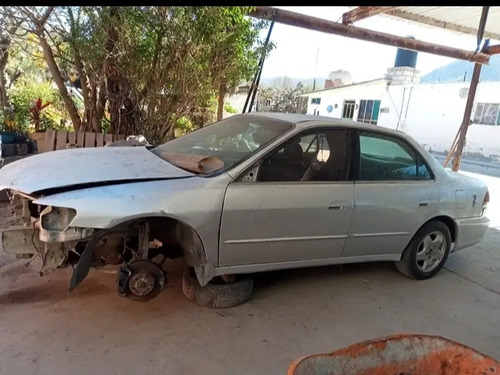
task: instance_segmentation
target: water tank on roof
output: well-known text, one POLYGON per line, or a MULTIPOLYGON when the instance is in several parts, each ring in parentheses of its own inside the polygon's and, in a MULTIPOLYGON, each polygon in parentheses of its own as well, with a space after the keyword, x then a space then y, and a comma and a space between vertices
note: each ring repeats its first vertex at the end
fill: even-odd
MULTIPOLYGON (((394 67, 408 67, 415 68, 416 66, 418 54, 416 51, 413 51, 401 48, 398 48, 395 60, 394 67)), ((412 36, 408 36, 407 38, 412 39, 416 39, 412 36)))
POLYGON ((333 83, 336 80, 340 81, 341 85, 348 85, 352 83, 352 77, 350 73, 344 70, 336 70, 329 73, 329 78, 333 83))

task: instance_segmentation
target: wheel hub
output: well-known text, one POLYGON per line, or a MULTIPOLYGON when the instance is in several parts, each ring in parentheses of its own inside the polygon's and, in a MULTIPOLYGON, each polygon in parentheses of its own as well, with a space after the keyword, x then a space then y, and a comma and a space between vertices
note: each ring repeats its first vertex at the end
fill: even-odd
POLYGON ((424 272, 429 272, 433 270, 438 267, 445 254, 446 241, 443 235, 439 232, 432 232, 423 239, 421 243, 417 252, 417 265, 420 270, 424 272))
POLYGON ((138 301, 147 301, 157 296, 165 287, 166 280, 164 272, 160 266, 148 260, 142 259, 130 263, 121 267, 117 280, 117 290, 119 295, 138 301))
POLYGON ((152 292, 155 286, 155 281, 153 275, 145 273, 134 274, 134 275, 130 277, 129 284, 129 288, 131 293, 137 296, 143 297, 147 295, 152 292))

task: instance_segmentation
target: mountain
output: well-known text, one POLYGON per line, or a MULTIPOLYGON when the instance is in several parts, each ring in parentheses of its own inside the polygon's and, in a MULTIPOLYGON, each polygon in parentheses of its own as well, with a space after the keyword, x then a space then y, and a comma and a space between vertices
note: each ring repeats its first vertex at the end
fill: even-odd
MULTIPOLYGON (((427 74, 422 77, 422 82, 433 83, 441 82, 442 83, 461 82, 463 81, 470 82, 474 65, 473 63, 461 60, 457 60, 433 71, 427 74)), ((489 64, 483 66, 480 77, 480 81, 500 81, 500 54, 491 56, 489 64)))

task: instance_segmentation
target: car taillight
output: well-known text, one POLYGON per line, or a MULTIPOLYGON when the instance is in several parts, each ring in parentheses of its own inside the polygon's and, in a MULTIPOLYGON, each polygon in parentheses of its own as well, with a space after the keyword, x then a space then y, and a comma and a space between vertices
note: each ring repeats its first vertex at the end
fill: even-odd
POLYGON ((483 206, 486 206, 489 202, 490 200, 490 196, 489 191, 487 191, 484 198, 483 202, 483 206))

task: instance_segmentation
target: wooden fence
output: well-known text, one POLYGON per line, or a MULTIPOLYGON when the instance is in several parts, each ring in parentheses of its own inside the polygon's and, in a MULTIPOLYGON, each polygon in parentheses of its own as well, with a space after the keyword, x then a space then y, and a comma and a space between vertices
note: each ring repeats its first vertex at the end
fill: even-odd
POLYGON ((72 132, 62 131, 48 130, 43 133, 35 133, 31 138, 37 142, 38 151, 39 153, 76 147, 78 148, 97 147, 102 147, 111 142, 124 139, 127 137, 123 134, 117 135, 100 133, 82 132, 72 132))

